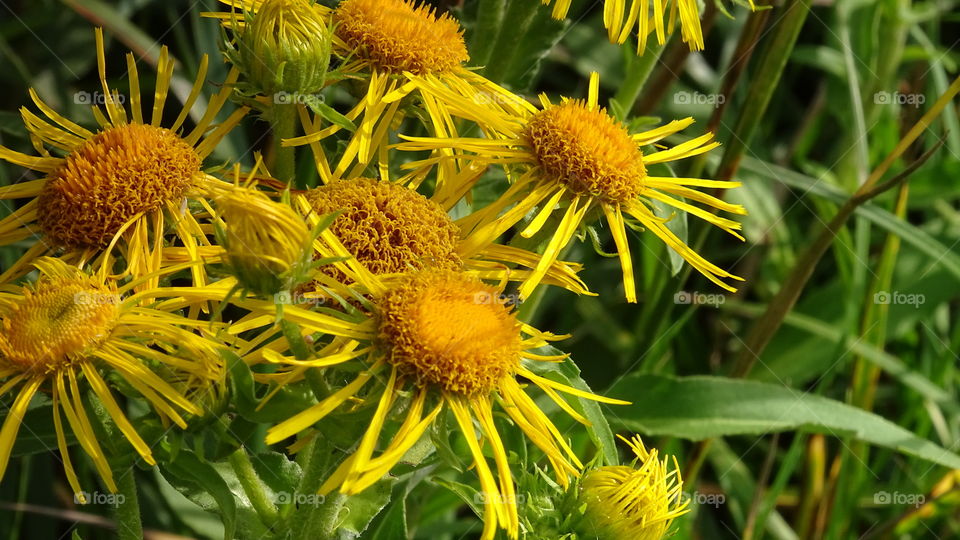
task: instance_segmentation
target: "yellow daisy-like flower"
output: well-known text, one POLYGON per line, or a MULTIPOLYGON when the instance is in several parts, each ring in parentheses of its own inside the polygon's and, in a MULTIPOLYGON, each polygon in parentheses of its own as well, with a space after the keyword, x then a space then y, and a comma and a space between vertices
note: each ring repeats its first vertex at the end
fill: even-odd
MULTIPOLYGON (((603 17, 604 25, 608 31, 608 38, 612 43, 623 44, 636 27, 638 39, 637 53, 642 54, 645 50, 647 40, 650 34, 655 32, 658 43, 663 45, 668 35, 672 34, 676 21, 679 15, 682 39, 694 51, 703 50, 704 44, 697 0, 604 0, 604 10, 603 17)), ((553 3, 552 16, 558 20, 567 16, 572 0, 541 0, 546 5, 553 3)))
MULTIPOLYGON (((340 256, 352 256, 374 275, 384 275, 418 271, 426 268, 465 271, 484 279, 522 281, 529 278, 539 261, 539 255, 514 247, 473 241, 448 212, 460 198, 456 197, 445 198, 436 193, 430 199, 409 187, 396 183, 365 178, 336 181, 303 193, 305 210, 319 215, 341 212, 331 225, 331 230, 347 251, 340 256)), ((556 261, 546 269, 545 283, 561 286, 579 294, 590 294, 576 273, 581 269, 580 264, 556 261)), ((326 266, 324 270, 331 276, 343 282, 353 281, 339 269, 343 264, 326 266)))
MULTIPOLYGON (((334 31, 334 52, 344 61, 336 71, 337 76, 366 80, 366 93, 355 107, 344 115, 358 126, 333 170, 327 167, 320 168, 324 182, 344 176, 359 176, 375 156, 385 164, 388 130, 402 118, 401 103, 404 97, 416 94, 429 118, 428 126, 438 137, 455 136, 459 133, 454 117, 470 120, 487 133, 509 128, 494 112, 516 112, 522 105, 522 99, 464 67, 469 58, 460 24, 447 14, 438 15, 432 7, 409 0, 345 0, 328 12, 330 26, 334 31)), ((311 119, 305 108, 301 108, 301 118, 307 136, 284 140, 284 146, 297 146, 319 141, 340 131, 343 127, 336 125, 323 126, 321 116, 311 119)), ((220 0, 237 9, 256 12, 269 3, 287 0, 220 0)), ((438 181, 442 184, 454 170, 445 168, 438 181)), ((237 18, 230 13, 217 15, 222 19, 237 18)), ((327 10, 319 6, 312 6, 318 10, 327 10)), ((330 83, 338 78, 330 76, 330 83)))
MULTIPOLYGON (((55 112, 31 90, 31 98, 50 123, 25 108, 20 112, 41 156, 31 156, 0 146, 0 159, 43 173, 44 178, 0 188, 0 200, 31 199, 0 222, 0 246, 35 237, 39 239, 24 256, 0 277, 0 284, 22 275, 36 258, 62 250, 67 261, 81 263, 100 255, 108 257, 113 246, 119 243, 129 273, 135 276, 153 275, 159 270, 166 228, 171 226, 181 244, 190 252, 208 241, 193 215, 180 207, 186 199, 203 198, 231 186, 202 172, 202 163, 218 143, 243 117, 247 109, 239 109, 218 126, 212 123, 228 99, 238 73, 232 71, 220 92, 211 99, 203 116, 188 134, 179 134, 205 83, 208 60, 204 55, 194 84, 177 119, 168 128, 161 125, 174 65, 165 46, 161 51, 153 107, 148 121, 141 108, 141 90, 133 54, 126 55, 129 78, 129 118, 120 93, 106 83, 103 32, 97 28, 96 37, 99 74, 103 90, 105 114, 98 104, 92 110, 102 130, 94 133, 55 112), (52 156, 47 147, 63 153, 64 157, 52 156)), ((203 283, 202 267, 193 269, 197 281, 203 283)))
MULTIPOLYGON (((451 411, 469 446, 487 506, 483 539, 492 539, 499 526, 516 538, 518 526, 515 489, 508 463, 507 450, 494 423, 494 403, 501 403, 503 412, 545 453, 560 483, 567 486, 570 475, 576 475, 583 465, 550 419, 540 410, 524 386, 536 386, 576 420, 588 423, 559 393, 607 403, 624 404, 543 378, 531 370, 530 363, 561 359, 536 355, 533 350, 559 338, 519 322, 514 311, 498 299, 503 291, 469 275, 448 270, 427 270, 390 280, 368 275, 367 290, 378 291, 370 297, 370 309, 361 321, 349 324, 328 314, 313 313, 295 306, 284 309, 284 317, 303 326, 305 332, 322 331, 347 340, 341 352, 319 355, 313 360, 298 360, 267 347, 262 357, 293 371, 341 365, 366 355, 366 367, 355 379, 314 406, 268 430, 267 443, 273 445, 305 431, 385 374, 386 381, 373 418, 356 451, 322 484, 321 494, 337 490, 348 495, 359 493, 385 476, 420 438, 440 414, 451 411), (374 455, 388 416, 403 413, 404 419, 396 434, 374 455), (496 470, 491 469, 483 447, 489 446, 496 470)), ((231 332, 239 332, 268 322, 276 307, 261 303, 269 312, 231 332)), ((240 299, 239 305, 255 311, 258 305, 240 299)))
POLYGON ((659 128, 633 134, 598 105, 599 75, 592 73, 588 101, 565 99, 555 105, 541 94, 542 110, 532 108, 514 119, 519 137, 486 139, 402 137, 408 141, 397 145, 400 149, 416 151, 454 148, 471 154, 458 156, 459 161, 470 159, 475 166, 497 163, 521 168, 522 172, 499 200, 472 215, 462 225, 478 243, 493 241, 539 205, 539 210, 521 234, 529 238, 540 231, 555 211, 562 215, 533 274, 520 288, 521 297, 529 295, 550 265, 572 238, 591 210, 600 209, 612 233, 621 262, 626 299, 636 303, 636 295, 632 261, 625 226, 638 227, 626 219, 625 215, 633 218, 642 228, 651 231, 707 278, 727 290, 736 291, 722 279, 742 279, 707 261, 678 238, 666 225, 671 216, 657 216, 653 200, 703 219, 742 240, 739 223, 688 203, 685 199, 734 214, 746 214, 742 206, 729 203, 694 188, 731 188, 739 186, 740 182, 653 176, 648 173, 648 166, 675 161, 707 152, 719 145, 709 133, 673 147, 646 153, 640 147, 654 144, 692 124, 694 119, 675 120, 659 128))
POLYGON ((137 432, 115 399, 102 372, 107 371, 121 378, 149 402, 158 413, 183 428, 187 426, 180 411, 198 416, 202 411, 160 376, 147 367, 147 363, 155 363, 182 375, 181 381, 195 387, 198 380, 211 381, 223 375, 218 346, 195 332, 208 328, 209 322, 190 320, 168 312, 140 306, 136 295, 123 296, 133 288, 132 283, 121 286, 104 278, 105 268, 94 277, 57 259, 43 257, 34 262, 40 276, 35 284, 23 287, 5 286, 0 292, 0 397, 16 389, 17 395, 0 430, 0 479, 5 472, 16 437, 31 399, 39 392, 48 392, 52 397, 55 430, 68 481, 76 494, 82 492, 69 454, 60 410, 65 413, 69 427, 111 491, 117 491, 113 475, 82 401, 81 382, 86 381, 124 436, 146 463, 155 464, 150 448, 137 432))
POLYGON ((674 519, 688 512, 689 501, 683 501, 682 481, 675 457, 670 470, 667 459, 660 460, 656 449, 647 449, 638 435, 631 440, 621 437, 637 456, 631 466, 605 466, 586 472, 581 481, 580 501, 585 505, 586 526, 590 533, 609 540, 659 540, 666 535, 674 519))

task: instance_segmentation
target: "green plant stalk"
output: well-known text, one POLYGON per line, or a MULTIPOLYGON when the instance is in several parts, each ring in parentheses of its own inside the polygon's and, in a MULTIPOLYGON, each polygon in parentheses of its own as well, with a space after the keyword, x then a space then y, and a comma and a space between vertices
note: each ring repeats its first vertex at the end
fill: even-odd
POLYGON ((932 123, 960 90, 959 76, 923 117, 908 131, 895 148, 873 172, 856 193, 850 197, 816 239, 805 251, 762 317, 754 324, 749 333, 734 373, 740 377, 748 374, 753 365, 782 324, 786 315, 794 306, 819 261, 832 243, 834 237, 856 208, 905 179, 922 161, 931 156, 930 152, 913 164, 905 172, 879 186, 875 185, 907 149, 932 123))
POLYGON ((516 36, 523 36, 529 30, 538 11, 541 7, 540 2, 534 1, 515 1, 510 4, 502 21, 510 24, 501 24, 497 34, 496 42, 493 46, 490 58, 495 62, 486 66, 484 70, 484 77, 500 84, 509 73, 516 59, 517 43, 516 36))
MULTIPOLYGON (((633 50, 626 46, 621 48, 626 56, 626 76, 612 100, 618 104, 618 109, 626 115, 633 109, 642 89, 660 58, 665 46, 654 42, 643 55, 638 57, 633 50)), ((627 118, 620 118, 621 122, 627 118)))
POLYGON ((763 118, 804 23, 809 13, 811 0, 794 0, 786 7, 787 11, 777 25, 760 61, 760 65, 749 88, 744 107, 732 132, 737 134, 726 147, 716 178, 720 180, 728 180, 733 177, 752 137, 763 118))
POLYGON ((229 456, 229 462, 251 504, 265 525, 270 526, 278 520, 278 510, 268 497, 247 453, 245 447, 241 446, 229 456))
POLYGON ((271 141, 272 157, 273 158, 271 172, 275 178, 291 184, 294 180, 296 171, 295 148, 282 146, 282 140, 291 138, 295 136, 297 113, 298 104, 274 103, 270 106, 269 112, 272 135, 271 141))
POLYGON ((489 62, 502 27, 506 10, 507 0, 480 0, 477 10, 477 19, 474 34, 471 40, 471 64, 479 66, 486 66, 489 62))
POLYGON ((122 540, 142 540, 144 536, 142 527, 141 514, 136 483, 132 466, 128 470, 114 470, 119 495, 123 495, 122 504, 116 504, 115 514, 118 536, 122 540))
POLYGON ((806 460, 803 472, 803 484, 801 493, 799 498, 800 502, 794 522, 794 528, 799 538, 810 538, 810 532, 814 525, 816 510, 824 492, 824 477, 826 461, 826 450, 824 436, 820 434, 815 434, 810 436, 807 446, 806 460))

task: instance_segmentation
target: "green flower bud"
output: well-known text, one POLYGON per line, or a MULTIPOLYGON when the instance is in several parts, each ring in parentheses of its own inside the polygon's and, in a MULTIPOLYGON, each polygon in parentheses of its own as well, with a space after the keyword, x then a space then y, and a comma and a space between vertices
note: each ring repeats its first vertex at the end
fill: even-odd
POLYGON ((260 6, 256 13, 247 13, 246 20, 242 27, 236 28, 237 46, 230 58, 242 71, 250 85, 263 95, 307 95, 319 92, 323 87, 330 60, 332 35, 323 17, 323 8, 309 0, 266 0, 260 6))

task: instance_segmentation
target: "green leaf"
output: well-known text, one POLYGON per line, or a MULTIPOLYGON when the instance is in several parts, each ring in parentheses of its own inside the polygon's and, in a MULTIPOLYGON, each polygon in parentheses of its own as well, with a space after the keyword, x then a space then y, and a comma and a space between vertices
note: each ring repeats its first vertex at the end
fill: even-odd
MULTIPOLYGON (((338 526, 338 530, 342 536, 345 532, 348 536, 359 536, 369 527, 371 523, 390 501, 393 487, 397 480, 393 477, 388 477, 361 492, 348 498, 341 513, 346 516, 338 526)), ((406 538, 402 536, 386 536, 382 538, 406 538)), ((381 538, 377 535, 372 538, 381 538)))
POLYGON ((355 124, 345 116, 337 111, 329 105, 319 96, 310 96, 305 102, 315 114, 317 114, 329 122, 349 131, 353 132, 357 129, 355 124))
POLYGON ((237 513, 237 504, 233 494, 224 479, 211 464, 203 461, 191 452, 183 450, 178 455, 176 460, 160 460, 161 471, 167 481, 179 491, 192 501, 205 509, 216 511, 221 517, 224 527, 224 539, 229 540, 235 537, 237 513))
MULTIPOLYGON (((601 404, 592 400, 564 395, 574 408, 584 416, 591 424, 587 429, 591 439, 603 455, 606 465, 619 465, 619 458, 613 433, 601 408, 601 404)), ((593 393, 593 391, 580 376, 580 369, 569 357, 560 362, 526 362, 525 366, 536 374, 564 384, 580 390, 593 393)), ((547 346, 536 349, 536 354, 551 356, 565 354, 552 346, 547 346)))
MULTIPOLYGON (((387 512, 381 514, 364 537, 372 539, 403 539, 408 538, 408 530, 406 516, 406 497, 400 498, 395 497, 387 512)), ((398 489, 401 495, 405 493, 404 489, 398 489)))
POLYGON ((959 456, 876 415, 840 402, 779 385, 750 381, 704 376, 678 378, 650 374, 629 376, 614 386, 609 395, 633 401, 632 405, 618 408, 614 423, 624 428, 652 435, 665 435, 695 440, 742 434, 760 434, 778 431, 800 430, 842 437, 850 436, 863 441, 892 449, 952 468, 960 467, 959 456))

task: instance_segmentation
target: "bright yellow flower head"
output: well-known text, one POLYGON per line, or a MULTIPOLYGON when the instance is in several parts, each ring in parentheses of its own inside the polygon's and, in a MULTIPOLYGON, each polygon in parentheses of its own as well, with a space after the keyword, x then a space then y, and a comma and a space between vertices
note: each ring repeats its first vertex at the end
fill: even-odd
POLYGON ((192 146, 171 130, 147 124, 126 124, 108 128, 82 143, 65 158, 64 163, 50 174, 39 197, 37 211, 39 225, 47 237, 58 245, 70 248, 106 248, 115 235, 134 217, 163 209, 166 203, 180 200, 186 191, 201 181, 201 159, 192 146))
POLYGON ((682 502, 682 481, 675 459, 670 470, 667 459, 659 460, 656 449, 647 449, 638 435, 631 440, 622 439, 629 444, 637 459, 629 466, 605 466, 586 472, 582 478, 580 499, 586 506, 586 527, 600 538, 611 540, 659 540, 666 535, 674 519, 687 512, 688 502, 682 502))
POLYGON ((222 378, 223 370, 219 346, 199 333, 210 327, 209 322, 186 319, 161 309, 142 307, 131 283, 120 286, 105 278, 106 267, 93 277, 57 259, 41 258, 34 261, 40 277, 34 284, 22 287, 5 286, 0 292, 0 397, 16 389, 17 395, 0 429, 0 480, 6 470, 12 449, 29 404, 39 390, 52 395, 55 430, 68 481, 79 497, 82 491, 71 461, 60 411, 64 412, 69 427, 111 491, 116 491, 113 474, 81 400, 87 385, 95 393, 120 431, 147 464, 155 464, 150 447, 141 437, 113 396, 103 372, 109 372, 121 379, 144 398, 157 412, 182 428, 187 427, 182 413, 200 415, 203 411, 176 389, 169 380, 217 382, 222 378), (164 378, 153 371, 151 365, 163 369, 164 378))
POLYGON ((712 282, 730 291, 737 290, 724 280, 743 280, 706 260, 682 241, 666 224, 673 216, 656 207, 659 203, 698 217, 742 240, 740 223, 692 203, 735 214, 746 214, 745 208, 693 188, 734 188, 739 182, 651 175, 649 167, 703 154, 718 146, 710 132, 667 149, 657 143, 694 123, 692 118, 674 121, 657 128, 633 134, 598 104, 599 77, 592 73, 587 101, 564 99, 556 105, 542 94, 541 107, 513 117, 515 137, 487 138, 402 137, 408 141, 397 146, 402 150, 452 152, 439 160, 464 162, 475 168, 497 163, 506 165, 514 183, 497 201, 477 213, 486 217, 474 230, 473 237, 494 241, 533 212, 533 217, 520 233, 527 239, 546 229, 550 237, 543 254, 531 277, 520 286, 520 295, 529 295, 549 266, 592 215, 604 215, 620 257, 626 300, 637 302, 632 260, 626 228, 650 231, 712 282), (643 146, 650 146, 655 150, 645 154, 643 146), (547 227, 548 222, 555 214, 558 218, 547 227))
MULTIPOLYGON (((516 495, 506 447, 494 422, 494 404, 501 404, 503 412, 545 453, 559 483, 566 486, 582 465, 565 438, 527 392, 536 387, 579 422, 588 423, 561 394, 613 404, 624 404, 567 386, 536 374, 534 364, 564 359, 537 355, 534 350, 560 338, 519 322, 510 302, 502 300, 503 288, 493 287, 468 274, 447 270, 426 270, 385 279, 368 275, 369 311, 350 321, 294 306, 284 308, 284 318, 311 333, 321 332, 332 336, 332 341, 317 358, 305 360, 283 355, 278 349, 260 349, 247 355, 246 362, 268 361, 281 367, 270 379, 281 384, 304 378, 304 370, 360 363, 360 371, 353 380, 312 407, 269 429, 266 442, 273 445, 309 429, 378 379, 386 379, 386 388, 371 390, 378 400, 376 412, 356 450, 322 485, 321 494, 337 490, 348 495, 359 493, 384 478, 441 414, 452 413, 471 450, 486 506, 483 540, 491 540, 501 527, 512 537, 517 537, 519 524, 516 495), (389 441, 380 443, 388 417, 401 414, 405 419, 389 441), (493 471, 483 449, 488 446, 496 466, 493 471)), ((265 325, 277 308, 273 304, 236 298, 237 305, 252 312, 230 332, 244 331, 265 325)))
POLYGON ((432 7, 422 4, 418 6, 406 0, 344 0, 335 9, 336 35, 358 54, 385 71, 396 73, 410 72, 419 75, 455 70, 469 59, 463 36, 463 31, 458 22, 447 14, 437 15, 432 7))
POLYGON ((375 274, 398 273, 430 267, 448 269, 460 269, 462 262, 457 252, 461 232, 441 206, 413 190, 398 184, 365 178, 338 181, 308 191, 305 196, 314 211, 321 215, 342 211, 330 228, 348 251, 375 274))
POLYGON ((380 315, 378 338, 384 349, 388 351, 387 360, 396 367, 400 375, 414 380, 418 386, 436 385, 444 391, 470 396, 488 394, 495 389, 501 380, 517 371, 523 348, 519 324, 514 313, 498 301, 499 289, 478 281, 466 280, 459 275, 442 273, 416 274, 399 286, 388 291, 379 301, 380 315))
MULTIPOLYGON (((206 84, 207 56, 201 59, 199 72, 178 116, 169 126, 161 126, 174 66, 166 47, 161 48, 152 110, 144 111, 136 62, 132 54, 126 55, 130 89, 126 97, 107 85, 103 31, 96 29, 98 70, 103 91, 79 96, 90 101, 103 99, 92 111, 101 130, 93 132, 55 112, 31 90, 30 97, 48 121, 24 108, 21 115, 42 157, 28 155, 0 146, 0 159, 43 173, 39 180, 0 187, 0 200, 31 199, 25 205, 0 221, 0 247, 34 237, 36 241, 23 257, 0 275, 0 284, 22 276, 37 258, 64 250, 63 257, 70 263, 90 262, 92 257, 112 257, 112 246, 117 245, 128 266, 126 272, 135 276, 156 275, 164 263, 165 232, 170 229, 178 244, 191 253, 207 242, 192 212, 186 212, 185 199, 202 199, 230 185, 201 172, 202 162, 248 111, 241 107, 218 125, 213 122, 228 100, 239 72, 232 71, 218 94, 211 98, 204 114, 189 133, 180 131, 206 84)), ((200 270, 194 274, 201 283, 205 278, 200 270)), ((154 280, 143 285, 157 286, 154 280)))

